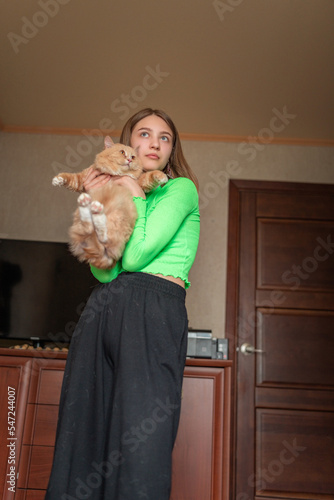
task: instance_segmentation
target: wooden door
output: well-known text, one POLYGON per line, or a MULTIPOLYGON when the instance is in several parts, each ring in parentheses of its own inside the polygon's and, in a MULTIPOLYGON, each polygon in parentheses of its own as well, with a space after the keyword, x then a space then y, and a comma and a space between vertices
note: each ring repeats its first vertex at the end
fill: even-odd
POLYGON ((230 340, 232 357, 234 361, 233 415, 232 500, 302 499, 323 500, 334 499, 334 186, 328 185, 241 181, 231 181, 230 186, 227 309, 226 335, 230 340))

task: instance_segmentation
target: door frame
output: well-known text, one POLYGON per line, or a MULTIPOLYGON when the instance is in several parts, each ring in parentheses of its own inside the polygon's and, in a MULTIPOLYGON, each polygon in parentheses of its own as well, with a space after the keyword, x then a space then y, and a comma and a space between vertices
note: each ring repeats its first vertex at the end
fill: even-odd
MULTIPOLYGON (((228 225, 227 262, 225 336, 229 341, 229 359, 233 360, 231 391, 231 405, 232 409, 231 422, 230 500, 244 500, 235 497, 236 493, 237 468, 236 464, 238 449, 237 420, 238 402, 238 377, 240 368, 238 364, 238 354, 237 350, 241 343, 246 341, 243 335, 239 335, 239 326, 238 316, 241 287, 244 294, 250 292, 247 288, 241 286, 242 277, 240 271, 240 252, 242 248, 243 225, 254 224, 251 240, 247 243, 255 245, 256 230, 255 221, 250 220, 247 203, 253 206, 256 201, 256 193, 272 191, 283 193, 294 191, 306 193, 326 193, 330 191, 334 194, 334 186, 330 184, 319 184, 273 181, 258 181, 234 179, 229 180, 228 225)), ((249 445, 251 460, 255 461, 254 434, 247 436, 249 445)), ((249 407, 254 409, 254 394, 248 393, 242 395, 249 407)), ((246 279, 255 283, 255 276, 247 275, 246 279)), ((254 275, 255 269, 254 262, 250 262, 251 271, 254 275)), ((255 360, 255 356, 249 356, 249 360, 255 360)), ((256 375, 253 370, 252 376, 256 375)))

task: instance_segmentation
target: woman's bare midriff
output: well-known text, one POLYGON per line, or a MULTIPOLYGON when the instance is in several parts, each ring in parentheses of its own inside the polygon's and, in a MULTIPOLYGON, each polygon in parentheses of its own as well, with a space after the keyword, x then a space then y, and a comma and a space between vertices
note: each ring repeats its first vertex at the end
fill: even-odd
POLYGON ((180 278, 176 278, 172 276, 165 276, 161 274, 155 274, 151 273, 155 276, 171 281, 177 284, 183 288, 185 288, 185 284, 183 280, 180 278))

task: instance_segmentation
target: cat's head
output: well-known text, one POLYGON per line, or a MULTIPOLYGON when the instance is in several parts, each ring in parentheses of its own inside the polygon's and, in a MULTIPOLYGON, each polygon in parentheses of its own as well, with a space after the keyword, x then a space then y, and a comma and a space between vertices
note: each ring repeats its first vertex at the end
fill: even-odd
POLYGON ((127 175, 135 179, 136 179, 142 174, 142 166, 136 151, 132 147, 117 143, 115 144, 109 136, 107 136, 104 141, 105 145, 105 149, 95 157, 94 167, 101 172, 111 175, 127 175))

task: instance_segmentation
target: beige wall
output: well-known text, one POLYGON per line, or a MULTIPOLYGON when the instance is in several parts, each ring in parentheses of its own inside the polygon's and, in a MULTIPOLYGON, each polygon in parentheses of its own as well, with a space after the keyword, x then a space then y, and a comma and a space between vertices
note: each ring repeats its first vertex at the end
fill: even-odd
MULTIPOLYGON (((218 337, 224 337, 227 228, 228 178, 319 183, 334 183, 334 149, 329 147, 237 144, 232 143, 183 141, 185 155, 200 179, 201 235, 198 254, 190 276, 192 286, 187 293, 187 302, 190 326, 194 328, 209 329, 218 337)), ((95 154, 102 148, 99 144, 94 145, 86 138, 75 136, 0 133, 0 169, 1 173, 0 194, 0 237, 52 241, 67 241, 67 230, 71 222, 71 215, 76 205, 76 195, 64 189, 51 186, 51 178, 61 170, 78 171, 91 164, 95 154), (72 151, 78 152, 75 159, 72 151)))

